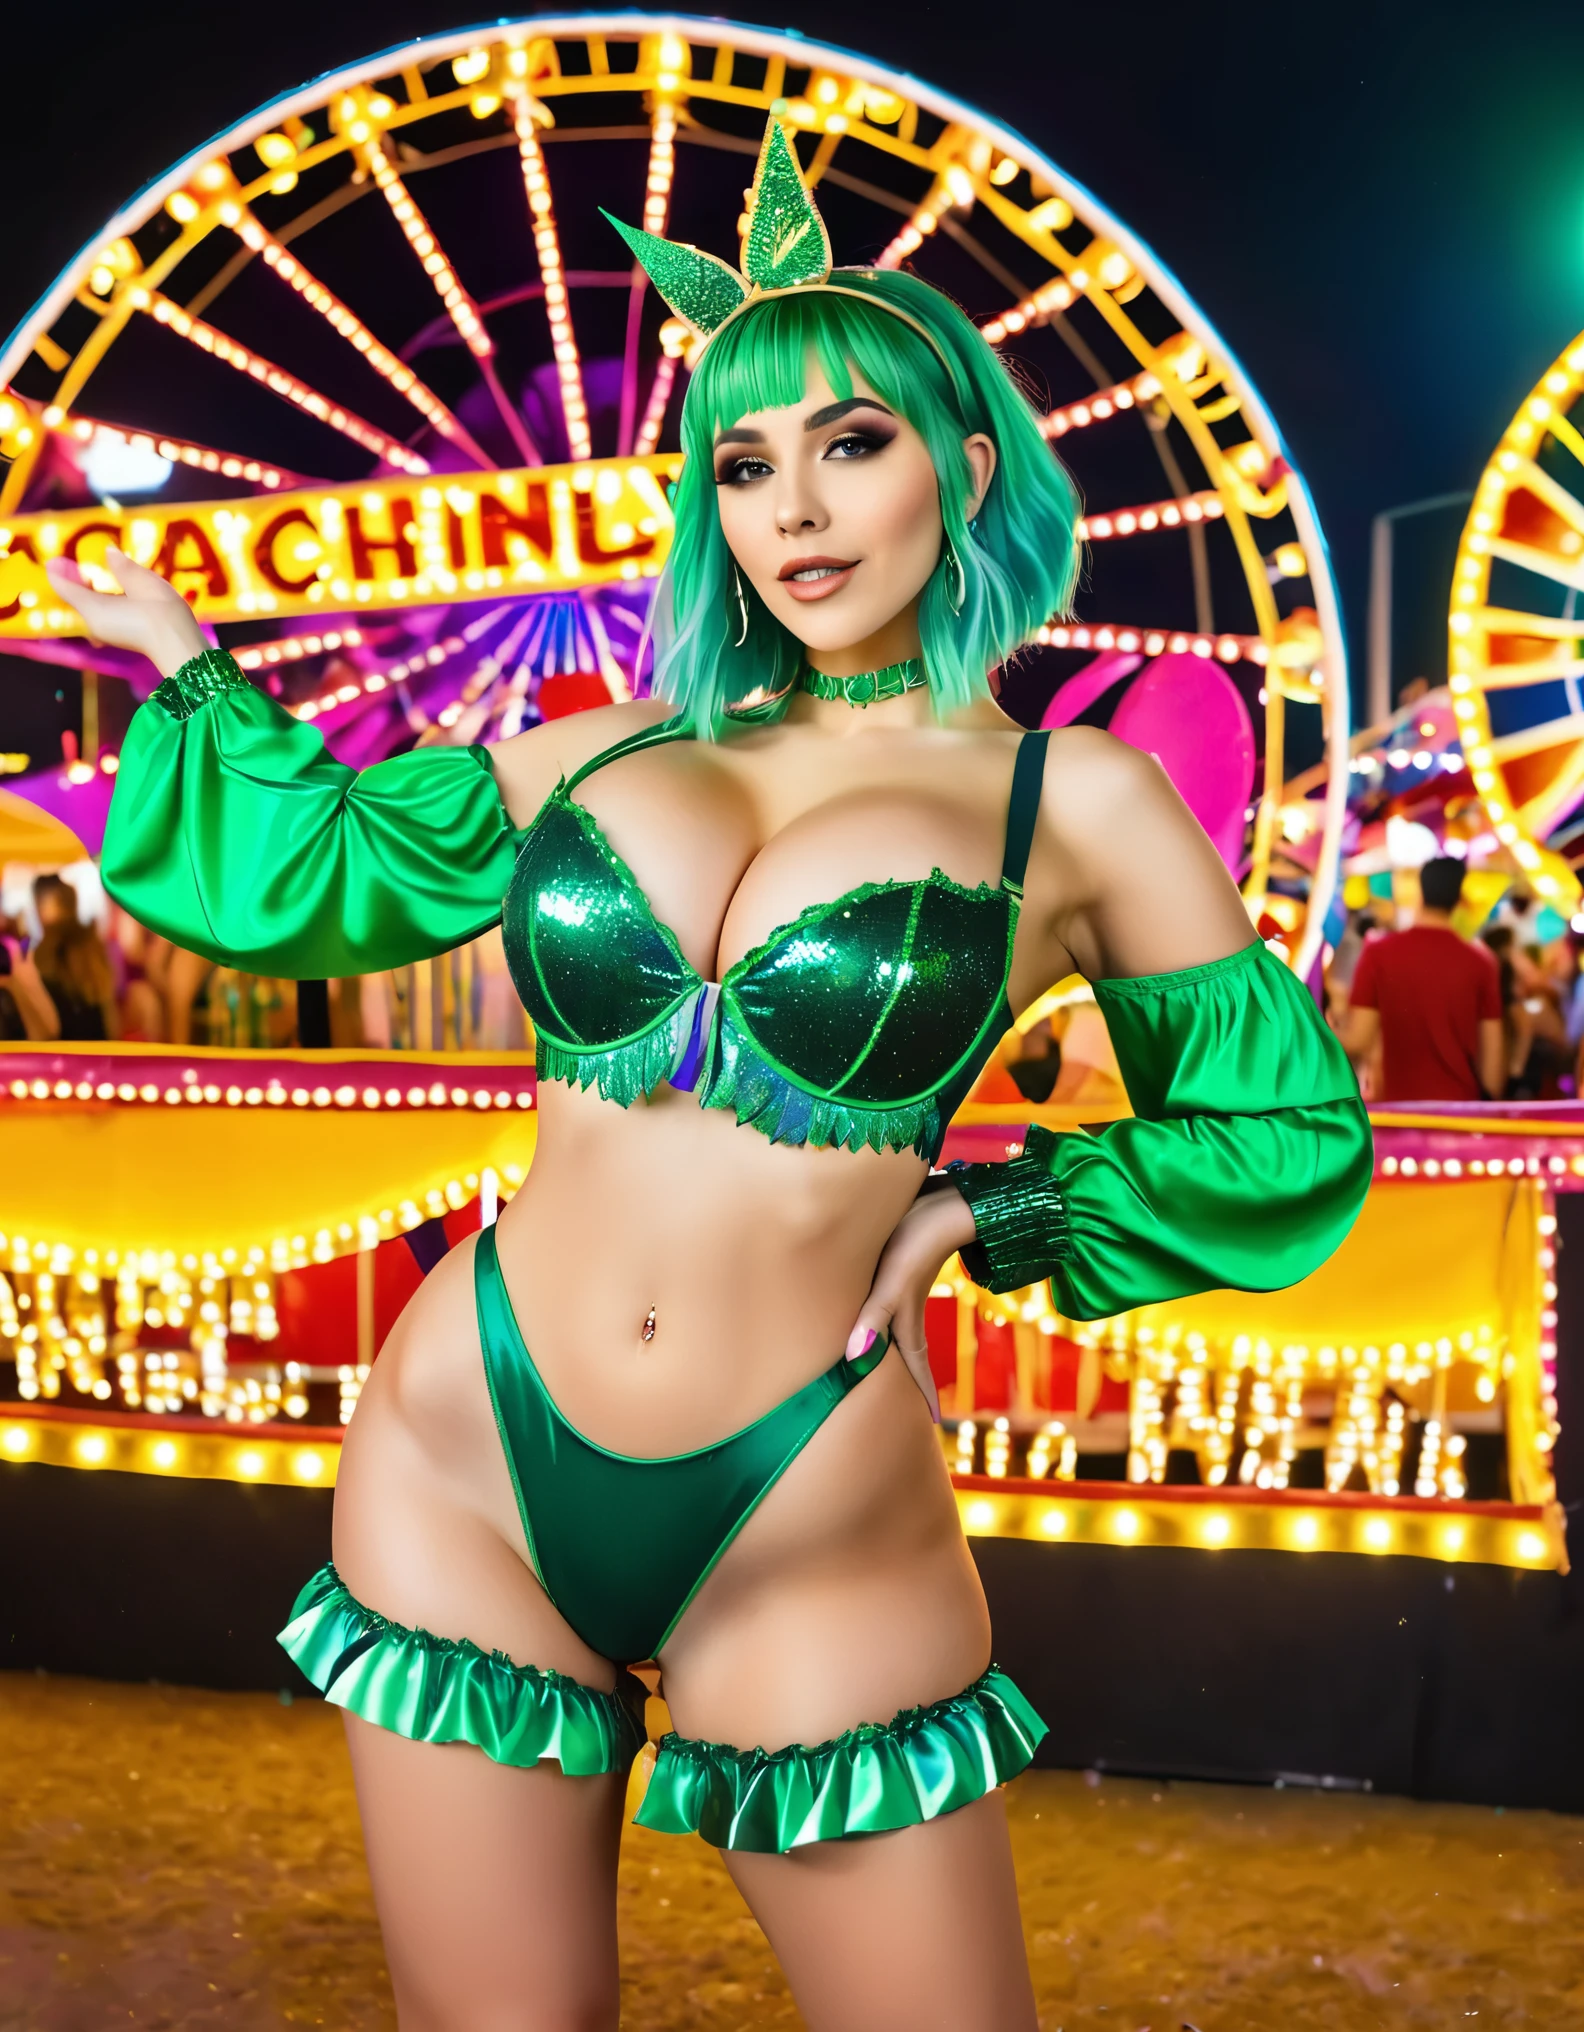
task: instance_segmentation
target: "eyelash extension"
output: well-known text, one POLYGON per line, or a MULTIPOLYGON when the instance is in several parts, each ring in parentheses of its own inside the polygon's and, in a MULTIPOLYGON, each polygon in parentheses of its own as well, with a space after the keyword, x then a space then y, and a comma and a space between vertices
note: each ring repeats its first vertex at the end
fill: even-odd
POLYGON ((841 446, 856 445, 866 454, 881 451, 892 442, 890 435, 859 430, 850 430, 831 440, 826 449, 827 456, 841 446))
POLYGON ((764 466, 769 471, 767 462, 752 456, 742 456, 731 461, 723 468, 716 470, 713 482, 718 486, 738 484, 746 468, 753 465, 764 466))
MULTIPOLYGON (((850 429, 832 439, 825 448, 826 457, 842 447, 856 447, 862 455, 876 453, 886 448, 893 440, 889 434, 850 429)), ((714 478, 716 486, 737 484, 747 476, 748 469, 757 466, 770 471, 769 462, 752 454, 737 457, 715 473, 714 478)))

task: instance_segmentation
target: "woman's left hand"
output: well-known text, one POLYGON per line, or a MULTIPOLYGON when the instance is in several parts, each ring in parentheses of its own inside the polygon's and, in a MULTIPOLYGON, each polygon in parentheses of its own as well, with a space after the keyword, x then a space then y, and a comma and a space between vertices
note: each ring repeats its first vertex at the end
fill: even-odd
POLYGON ((924 1306, 936 1277, 949 1256, 975 1239, 974 1215, 956 1188, 942 1185, 922 1193, 902 1217, 881 1254, 870 1289, 847 1345, 847 1359, 856 1359, 870 1348, 879 1334, 887 1330, 929 1406, 933 1420, 940 1422, 939 1398, 930 1369, 924 1323, 924 1306))

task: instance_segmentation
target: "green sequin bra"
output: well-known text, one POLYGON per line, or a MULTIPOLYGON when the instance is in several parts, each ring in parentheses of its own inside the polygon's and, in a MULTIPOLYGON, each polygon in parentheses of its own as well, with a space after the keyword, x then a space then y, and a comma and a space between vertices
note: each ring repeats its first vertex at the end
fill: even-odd
POLYGON ((1047 735, 1024 736, 1015 767, 1001 882, 968 888, 936 869, 924 879, 868 883, 801 912, 711 983, 700 976, 575 791, 595 768, 683 734, 679 722, 666 722, 619 743, 558 784, 527 830, 503 907, 504 948, 515 985, 535 1024, 539 1077, 566 1081, 626 1107, 667 1082, 783 1143, 913 1150, 934 1161, 951 1118, 1011 1021, 1006 989, 1025 868, 1039 801, 1047 735))

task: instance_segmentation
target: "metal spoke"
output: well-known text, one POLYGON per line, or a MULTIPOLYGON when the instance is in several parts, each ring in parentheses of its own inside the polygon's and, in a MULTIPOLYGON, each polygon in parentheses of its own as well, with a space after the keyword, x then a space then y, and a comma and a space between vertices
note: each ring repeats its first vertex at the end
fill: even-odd
POLYGON ((203 320, 195 318, 163 294, 135 284, 130 293, 134 307, 198 347, 398 469, 416 475, 430 472, 429 462, 340 404, 324 396, 294 375, 237 342, 203 320))
POLYGON ((1220 494, 1209 488, 1180 498, 1086 516, 1080 519, 1076 529, 1080 540, 1102 541, 1197 524, 1223 517, 1225 510, 1220 494))
MULTIPOLYGON (((231 480, 239 479, 267 490, 313 484, 312 478, 273 464, 227 452, 191 440, 172 437, 162 432, 140 432, 78 413, 71 415, 54 406, 40 410, 37 404, 22 405, 39 415, 46 430, 87 446, 106 444, 150 453, 174 465, 181 464, 231 480)), ((20 403, 22 399, 13 395, 7 399, 20 403)))
MULTIPOLYGON (((663 237, 668 219, 670 195, 675 170, 676 108, 669 94, 655 93, 643 215, 643 230, 663 237)), ((647 291, 647 276, 640 264, 633 262, 624 349, 618 451, 623 456, 633 449, 642 311, 647 291)))
POLYGON ((536 102, 525 88, 514 94, 513 109, 525 190, 532 223, 549 324, 570 457, 579 463, 591 457, 588 415, 577 346, 571 320, 548 179, 535 125, 536 102))
POLYGON ((487 468, 494 463, 445 404, 412 369, 379 342, 363 321, 248 211, 240 210, 232 228, 248 249, 256 254, 366 359, 368 363, 442 435, 459 448, 480 467, 487 468))
POLYGON ((494 362, 494 345, 476 305, 465 289, 427 221, 386 152, 383 135, 376 134, 354 146, 357 159, 375 181, 409 243, 420 260, 465 345, 477 361, 502 420, 526 465, 544 463, 516 405, 511 402, 500 382, 494 362))

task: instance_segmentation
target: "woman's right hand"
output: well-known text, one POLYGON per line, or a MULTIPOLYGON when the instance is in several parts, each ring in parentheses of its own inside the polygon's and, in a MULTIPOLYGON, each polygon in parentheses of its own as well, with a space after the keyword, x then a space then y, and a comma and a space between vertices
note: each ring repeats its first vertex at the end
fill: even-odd
POLYGON ((184 598, 163 578, 110 545, 106 552, 106 565, 122 590, 118 593, 100 592, 89 585, 79 565, 64 559, 49 559, 45 569, 53 589, 81 616, 93 641, 145 654, 167 678, 210 646, 184 598))

